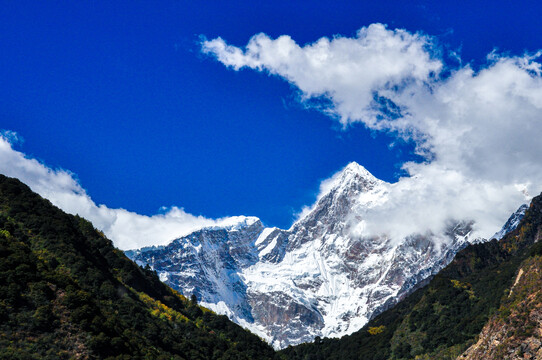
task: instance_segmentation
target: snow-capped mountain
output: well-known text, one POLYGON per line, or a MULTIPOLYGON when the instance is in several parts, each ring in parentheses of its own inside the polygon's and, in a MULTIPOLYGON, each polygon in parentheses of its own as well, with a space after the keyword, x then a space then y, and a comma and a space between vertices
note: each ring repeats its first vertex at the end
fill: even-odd
POLYGON ((491 237, 498 240, 502 239, 506 234, 514 230, 519 224, 519 223, 524 217, 525 213, 529 206, 526 204, 522 204, 515 213, 514 212, 500 230, 491 237))
POLYGON ((289 230, 264 227, 259 219, 252 217, 238 217, 237 222, 228 226, 207 228, 175 240, 167 246, 148 248, 127 252, 129 256, 140 264, 149 264, 167 284, 187 295, 194 293, 203 305, 223 314, 267 340, 276 348, 312 341, 315 336, 338 337, 357 331, 372 317, 393 305, 450 262, 458 251, 477 239, 471 239, 472 221, 451 221, 449 227, 441 234, 412 235, 402 239, 394 239, 385 235, 368 237, 363 235, 363 220, 366 213, 386 200, 389 195, 390 184, 377 179, 357 163, 350 163, 347 167, 323 184, 323 191, 312 208, 306 210, 289 230))

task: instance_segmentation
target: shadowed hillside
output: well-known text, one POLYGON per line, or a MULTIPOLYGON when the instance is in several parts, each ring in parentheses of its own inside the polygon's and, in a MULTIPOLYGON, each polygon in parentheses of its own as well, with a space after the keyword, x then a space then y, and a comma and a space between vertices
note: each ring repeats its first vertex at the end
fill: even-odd
POLYGON ((130 260, 87 221, 79 217, 66 214, 36 194, 19 181, 0 175, 0 358, 5 359, 187 359, 272 359, 276 356, 271 348, 257 337, 229 321, 225 316, 219 316, 197 305, 195 299, 188 300, 162 283, 150 269, 142 269, 130 260))

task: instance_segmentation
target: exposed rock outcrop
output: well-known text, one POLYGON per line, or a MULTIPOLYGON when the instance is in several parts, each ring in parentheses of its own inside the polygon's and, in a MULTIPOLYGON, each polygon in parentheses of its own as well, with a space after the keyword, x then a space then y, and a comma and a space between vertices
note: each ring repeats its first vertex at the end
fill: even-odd
POLYGON ((527 259, 518 271, 516 280, 507 297, 496 315, 494 315, 484 327, 476 343, 457 359, 462 360, 503 359, 515 360, 524 359, 542 359, 542 257, 538 256, 527 259))

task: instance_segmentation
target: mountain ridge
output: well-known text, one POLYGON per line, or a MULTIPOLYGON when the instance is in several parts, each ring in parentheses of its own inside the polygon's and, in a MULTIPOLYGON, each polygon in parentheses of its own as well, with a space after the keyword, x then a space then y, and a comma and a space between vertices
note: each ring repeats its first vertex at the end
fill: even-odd
POLYGON ((377 314, 391 307, 448 264, 457 252, 472 242, 480 241, 471 237, 473 224, 469 221, 450 221, 449 227, 441 234, 415 234, 398 240, 383 236, 363 237, 363 223, 366 212, 387 200, 390 185, 374 177, 362 166, 353 162, 321 185, 321 193, 312 207, 306 209, 288 230, 266 228, 256 219, 258 230, 245 232, 240 227, 235 238, 243 243, 244 258, 239 258, 240 252, 233 247, 228 235, 217 228, 207 228, 195 233, 204 242, 220 244, 221 250, 208 259, 187 258, 192 241, 191 235, 174 240, 176 246, 128 252, 130 257, 141 264, 149 264, 170 286, 187 293, 193 290, 205 305, 229 317, 279 348, 313 340, 316 336, 339 337, 356 331, 377 314), (216 289, 229 290, 218 297, 216 289))

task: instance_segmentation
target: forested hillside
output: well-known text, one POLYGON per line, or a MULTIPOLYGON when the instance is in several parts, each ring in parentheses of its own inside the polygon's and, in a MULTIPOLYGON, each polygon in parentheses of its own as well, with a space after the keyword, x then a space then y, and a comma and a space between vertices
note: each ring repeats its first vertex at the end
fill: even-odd
POLYGON ((195 299, 188 300, 162 283, 150 269, 142 269, 130 260, 87 221, 79 217, 66 214, 36 194, 19 181, 0 175, 0 358, 5 359, 200 359, 271 359, 277 357, 272 349, 257 337, 229 321, 225 316, 219 316, 197 305, 195 299))

